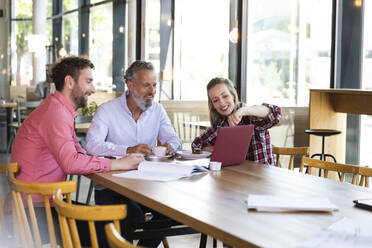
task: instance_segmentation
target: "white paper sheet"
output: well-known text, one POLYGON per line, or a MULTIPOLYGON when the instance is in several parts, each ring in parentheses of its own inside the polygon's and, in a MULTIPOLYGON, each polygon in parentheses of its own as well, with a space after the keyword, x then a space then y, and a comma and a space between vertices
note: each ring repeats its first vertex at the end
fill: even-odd
POLYGON ((258 195, 252 194, 248 195, 247 204, 248 209, 255 209, 258 211, 281 212, 284 211, 333 211, 339 209, 330 202, 328 198, 322 197, 291 197, 285 196, 263 195, 258 195))
POLYGON ((372 223, 368 222, 357 221, 349 218, 344 218, 339 221, 333 224, 329 228, 323 229, 299 246, 301 248, 327 248, 331 247, 344 248, 368 248, 372 247, 372 223))
POLYGON ((169 181, 200 174, 208 172, 208 170, 201 166, 192 164, 191 160, 188 164, 181 164, 161 162, 143 161, 139 165, 137 170, 128 171, 123 173, 115 174, 113 176, 133 179, 137 179, 159 181, 169 181))

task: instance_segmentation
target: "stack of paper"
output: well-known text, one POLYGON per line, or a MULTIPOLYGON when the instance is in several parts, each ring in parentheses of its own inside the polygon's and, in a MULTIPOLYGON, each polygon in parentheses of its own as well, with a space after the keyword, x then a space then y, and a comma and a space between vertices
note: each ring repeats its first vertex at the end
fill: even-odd
POLYGON ((137 170, 134 170, 118 174, 114 174, 114 176, 126 178, 138 179, 160 181, 167 181, 176 180, 183 177, 188 177, 199 174, 209 172, 206 168, 198 165, 194 165, 191 160, 188 164, 181 164, 162 162, 142 161, 139 166, 137 170))
POLYGON ((255 209, 258 211, 281 212, 284 211, 331 211, 338 210, 337 206, 333 205, 328 198, 322 197, 293 197, 283 196, 263 195, 259 195, 251 194, 253 195, 248 195, 247 204, 248 209, 255 209))

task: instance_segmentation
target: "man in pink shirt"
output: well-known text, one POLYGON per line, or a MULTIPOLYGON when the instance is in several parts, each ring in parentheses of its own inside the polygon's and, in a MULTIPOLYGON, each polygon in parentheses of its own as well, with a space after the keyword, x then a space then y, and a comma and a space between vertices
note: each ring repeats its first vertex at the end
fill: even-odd
MULTIPOLYGON (((51 71, 51 75, 56 87, 56 92, 48 96, 30 115, 22 124, 18 131, 12 148, 11 161, 19 163, 20 171, 15 178, 20 180, 37 183, 62 181, 66 180, 66 174, 85 174, 115 170, 125 170, 136 169, 139 163, 143 160, 143 156, 138 154, 133 154, 118 160, 113 160, 87 155, 85 150, 80 146, 74 130, 74 120, 77 115, 76 109, 86 106, 88 97, 95 92, 92 73, 94 66, 89 59, 72 56, 64 58, 54 65, 51 71)), ((33 200, 36 206, 43 201, 42 196, 34 196, 33 200)))

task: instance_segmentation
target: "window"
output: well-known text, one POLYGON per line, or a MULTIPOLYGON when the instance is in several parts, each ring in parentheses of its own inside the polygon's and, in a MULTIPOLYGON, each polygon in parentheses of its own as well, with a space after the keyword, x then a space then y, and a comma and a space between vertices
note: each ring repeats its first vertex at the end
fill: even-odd
POLYGON ((27 38, 32 32, 32 21, 16 21, 11 25, 13 26, 12 41, 12 46, 11 44, 12 52, 12 74, 13 72, 12 79, 12 85, 29 85, 32 80, 32 54, 28 50, 28 43, 27 38))
MULTIPOLYGON (((32 9, 33 11, 32 1, 22 0, 12 1, 12 9, 15 16, 11 16, 11 51, 12 61, 11 68, 12 66, 11 85, 31 85, 33 78, 33 65, 32 54, 29 49, 31 39, 30 36, 32 33, 32 9)), ((45 33, 45 37, 46 45, 50 44, 52 37, 52 30, 51 19, 46 20, 45 33)), ((52 0, 47 0, 46 5, 47 18, 51 16, 52 6, 52 0)), ((41 52, 40 49, 44 49, 44 42, 36 44, 42 44, 37 50, 39 54, 44 55, 43 50, 41 52)), ((38 75, 45 73, 45 68, 43 67, 37 68, 43 71, 38 71, 38 75)))
POLYGON ((229 34, 230 2, 226 1, 205 0, 201 1, 197 0, 180 0, 175 2, 174 44, 174 98, 184 100, 207 100, 206 85, 213 77, 228 77, 229 34))
POLYGON ((301 106, 308 105, 309 88, 330 88, 330 59, 332 18, 332 0, 308 0, 304 1, 294 0, 249 0, 247 20, 248 25, 247 42, 248 40, 247 57, 247 102, 253 104, 257 103, 268 102, 283 106, 301 106))
MULTIPOLYGON (((154 65, 156 73, 159 79, 158 89, 156 93, 155 99, 159 99, 159 98, 168 100, 172 98, 172 51, 167 50, 163 51, 164 57, 169 58, 167 63, 165 64, 165 68, 161 68, 160 65, 161 64, 160 57, 161 48, 160 43, 160 27, 161 11, 160 0, 150 0, 146 2, 146 14, 145 37, 145 60, 150 62, 154 65), (160 73, 160 69, 162 69, 163 73, 160 73)), ((172 46, 171 37, 165 42, 172 46)), ((168 28, 171 29, 171 19, 168 28)))
POLYGON ((113 36, 113 30, 112 3, 108 3, 91 8, 90 17, 89 50, 89 57, 95 65, 95 80, 96 90, 112 90, 112 58, 113 50, 112 52, 113 36))
POLYGON ((28 37, 32 32, 32 24, 31 19, 27 20, 27 18, 32 18, 32 1, 18 0, 19 1, 14 1, 14 5, 12 6, 14 10, 14 16, 11 17, 18 20, 12 20, 11 48, 12 62, 12 74, 11 85, 29 85, 32 80, 32 54, 28 50, 28 37))
POLYGON ((78 7, 78 0, 62 0, 63 2, 63 11, 67 11, 71 10, 79 8, 78 7))
POLYGON ((73 12, 73 13, 66 15, 63 16, 62 33, 61 39, 62 47, 59 49, 58 54, 59 56, 74 55, 76 56, 79 55, 78 48, 78 12, 73 12))

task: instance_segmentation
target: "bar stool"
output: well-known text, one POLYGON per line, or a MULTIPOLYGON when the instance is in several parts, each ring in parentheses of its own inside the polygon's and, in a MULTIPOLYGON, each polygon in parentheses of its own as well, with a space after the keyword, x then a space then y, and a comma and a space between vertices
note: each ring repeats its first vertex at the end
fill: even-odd
MULTIPOLYGON (((335 161, 333 162, 337 163, 336 158, 331 154, 329 154, 325 153, 324 149, 325 145, 325 138, 326 136, 330 136, 337 135, 341 133, 341 131, 329 129, 308 129, 310 130, 305 130, 305 133, 314 135, 318 136, 322 136, 322 152, 320 153, 316 153, 310 156, 313 158, 317 156, 319 156, 320 160, 326 161, 327 156, 328 157, 330 157, 335 161)), ((321 175, 321 171, 319 169, 319 176, 321 175)))

